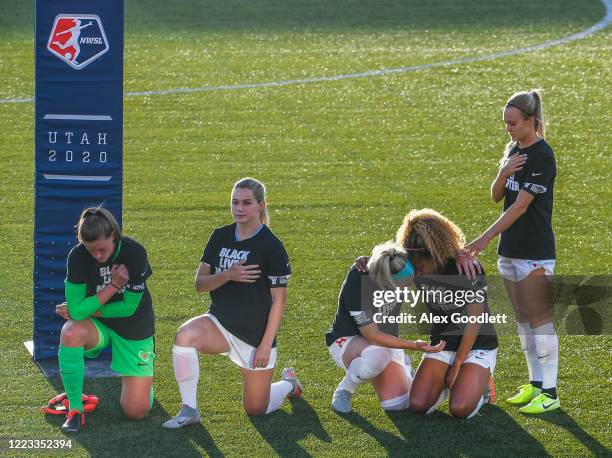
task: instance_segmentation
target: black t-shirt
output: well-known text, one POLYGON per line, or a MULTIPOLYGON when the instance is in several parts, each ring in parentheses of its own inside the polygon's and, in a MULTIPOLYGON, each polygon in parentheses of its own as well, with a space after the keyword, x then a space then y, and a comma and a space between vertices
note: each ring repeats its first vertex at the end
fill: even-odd
MULTIPOLYGON (((333 342, 342 337, 352 336, 361 334, 358 328, 374 323, 374 315, 380 313, 384 316, 398 316, 402 305, 398 303, 385 304, 381 307, 374 307, 373 292, 381 289, 374 282, 367 273, 362 273, 353 268, 347 274, 339 294, 337 312, 331 327, 325 336, 327 346, 330 346, 333 342)), ((379 331, 398 337, 398 324, 383 321, 377 324, 379 331)))
MULTIPOLYGON (((483 314, 489 314, 486 298, 487 283, 484 271, 474 281, 470 280, 464 275, 459 275, 455 259, 450 259, 445 267, 441 275, 433 276, 415 276, 414 281, 416 287, 428 293, 427 300, 424 301, 429 311, 432 316, 446 317, 447 323, 436 323, 432 324, 430 339, 432 345, 436 345, 443 339, 446 343, 444 350, 451 351, 457 351, 465 328, 468 324, 453 323, 452 315, 457 313, 461 316, 467 316, 467 304, 472 303, 484 303, 484 309, 483 314), (454 299, 449 301, 451 294, 454 299), (469 298, 470 302, 464 301, 469 298)), ((479 349, 488 350, 497 348, 498 342, 494 326, 489 323, 481 324, 478 335, 471 349, 479 349)))
MULTIPOLYGON (((282 243, 267 226, 263 226, 255 235, 245 240, 237 241, 235 235, 236 223, 214 230, 207 243, 200 261, 209 265, 211 274, 226 270, 236 263, 245 260, 247 265, 260 265, 261 276, 253 283, 247 283, 230 281, 210 292, 212 303, 209 310, 228 331, 250 345, 257 347, 264 336, 272 303, 271 288, 287 287, 291 272, 288 255, 282 243)), ((276 339, 272 345, 276 346, 276 339)))
POLYGON ((512 258, 536 260, 555 259, 555 240, 552 227, 553 191, 556 174, 556 165, 553 150, 544 140, 540 140, 528 147, 521 150, 516 146, 509 156, 520 154, 527 154, 527 159, 522 169, 518 171, 506 180, 505 189, 504 211, 508 209, 516 200, 520 190, 524 190, 534 195, 534 199, 528 207, 526 212, 521 216, 507 229, 500 236, 498 248, 498 255, 512 258))
MULTIPOLYGON (((110 318, 97 318, 124 338, 132 340, 141 340, 154 335, 154 316, 151 297, 145 282, 152 274, 145 248, 133 239, 123 236, 121 242, 118 253, 114 253, 106 263, 98 263, 89 253, 83 244, 79 244, 70 251, 67 262, 67 281, 74 284, 87 284, 86 297, 95 295, 107 284, 111 282, 111 269, 113 264, 126 266, 129 274, 129 281, 124 290, 136 293, 144 293, 134 314, 130 317, 110 318)), ((122 290, 111 297, 108 304, 122 300, 123 296, 122 290)))

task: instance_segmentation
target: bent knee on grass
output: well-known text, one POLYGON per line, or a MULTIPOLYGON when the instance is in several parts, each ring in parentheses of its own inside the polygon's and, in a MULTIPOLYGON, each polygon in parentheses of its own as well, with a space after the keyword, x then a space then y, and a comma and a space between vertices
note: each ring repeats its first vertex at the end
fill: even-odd
POLYGON ((267 413, 267 402, 265 405, 261 403, 243 403, 243 406, 247 415, 252 416, 258 416, 263 415, 267 413))
POLYGON ((478 403, 478 402, 475 403, 460 399, 451 399, 449 403, 449 410, 452 416, 459 419, 464 419, 468 417, 475 409, 478 403))
POLYGON ((248 381, 243 388, 243 399, 242 403, 246 413, 251 416, 256 416, 266 414, 268 406, 270 402, 270 387, 269 380, 266 384, 267 374, 261 374, 264 380, 257 380, 263 382, 260 386, 254 386, 253 380, 248 381))
POLYGON ((413 413, 423 415, 427 413, 429 408, 434 404, 427 399, 422 397, 411 397, 409 403, 409 410, 413 413))
POLYGON ((150 404, 140 404, 127 402, 123 402, 121 405, 124 414, 128 419, 133 420, 141 420, 145 418, 148 414, 150 410, 150 404))

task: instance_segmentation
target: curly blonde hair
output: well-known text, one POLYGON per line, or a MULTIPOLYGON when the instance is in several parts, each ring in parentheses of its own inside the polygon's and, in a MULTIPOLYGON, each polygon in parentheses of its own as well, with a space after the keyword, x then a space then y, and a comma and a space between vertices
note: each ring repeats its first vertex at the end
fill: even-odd
POLYGON ((396 235, 396 242, 406 250, 410 256, 423 256, 432 258, 436 272, 442 271, 450 259, 454 258, 457 252, 462 249, 465 243, 464 235, 460 228, 447 218, 435 210, 426 208, 419 210, 411 210, 406 216, 396 235))

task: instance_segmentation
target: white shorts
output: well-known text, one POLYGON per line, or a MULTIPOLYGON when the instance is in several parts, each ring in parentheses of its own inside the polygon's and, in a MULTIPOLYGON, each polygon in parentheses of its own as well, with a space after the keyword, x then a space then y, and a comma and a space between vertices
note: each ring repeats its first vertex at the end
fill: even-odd
POLYGON ((253 358, 256 352, 256 348, 243 341, 225 329, 214 315, 210 314, 204 314, 204 316, 210 319, 224 336, 230 348, 231 351, 220 354, 227 356, 236 364, 244 369, 253 370, 262 370, 273 369, 275 366, 277 358, 277 347, 272 347, 269 362, 266 367, 261 367, 253 368, 252 366, 253 358))
POLYGON ((516 282, 520 281, 527 277, 532 271, 544 268, 546 274, 550 281, 552 280, 555 264, 555 259, 543 260, 533 260, 510 258, 502 256, 499 256, 498 263, 498 270, 503 277, 511 281, 516 282))
MULTIPOLYGON (((349 344, 357 335, 352 336, 342 337, 338 339, 328 347, 328 350, 332 359, 338 367, 346 371, 346 368, 342 358, 344 353, 348 347, 349 344)), ((380 347, 391 352, 391 360, 399 364, 403 367, 405 366, 405 357, 406 355, 402 349, 399 349, 380 347)))
MULTIPOLYGON (((496 359, 498 348, 491 350, 484 350, 478 349, 470 351, 464 363, 473 363, 490 370, 490 374, 493 375, 496 364, 496 359)), ((456 351, 442 351, 437 353, 425 353, 423 359, 433 359, 444 362, 450 366, 454 362, 456 355, 456 351)))

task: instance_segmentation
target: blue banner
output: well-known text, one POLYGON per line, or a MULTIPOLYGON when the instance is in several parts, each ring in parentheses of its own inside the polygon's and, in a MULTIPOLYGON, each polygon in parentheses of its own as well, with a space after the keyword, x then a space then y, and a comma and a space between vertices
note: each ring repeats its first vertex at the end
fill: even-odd
POLYGON ((64 302, 64 284, 67 254, 76 243, 75 223, 85 207, 102 205, 114 214, 121 225, 122 201, 123 48, 123 0, 36 0, 35 45, 35 148, 34 308, 33 355, 36 361, 57 356, 59 333, 65 320, 55 314, 55 305, 64 302))

